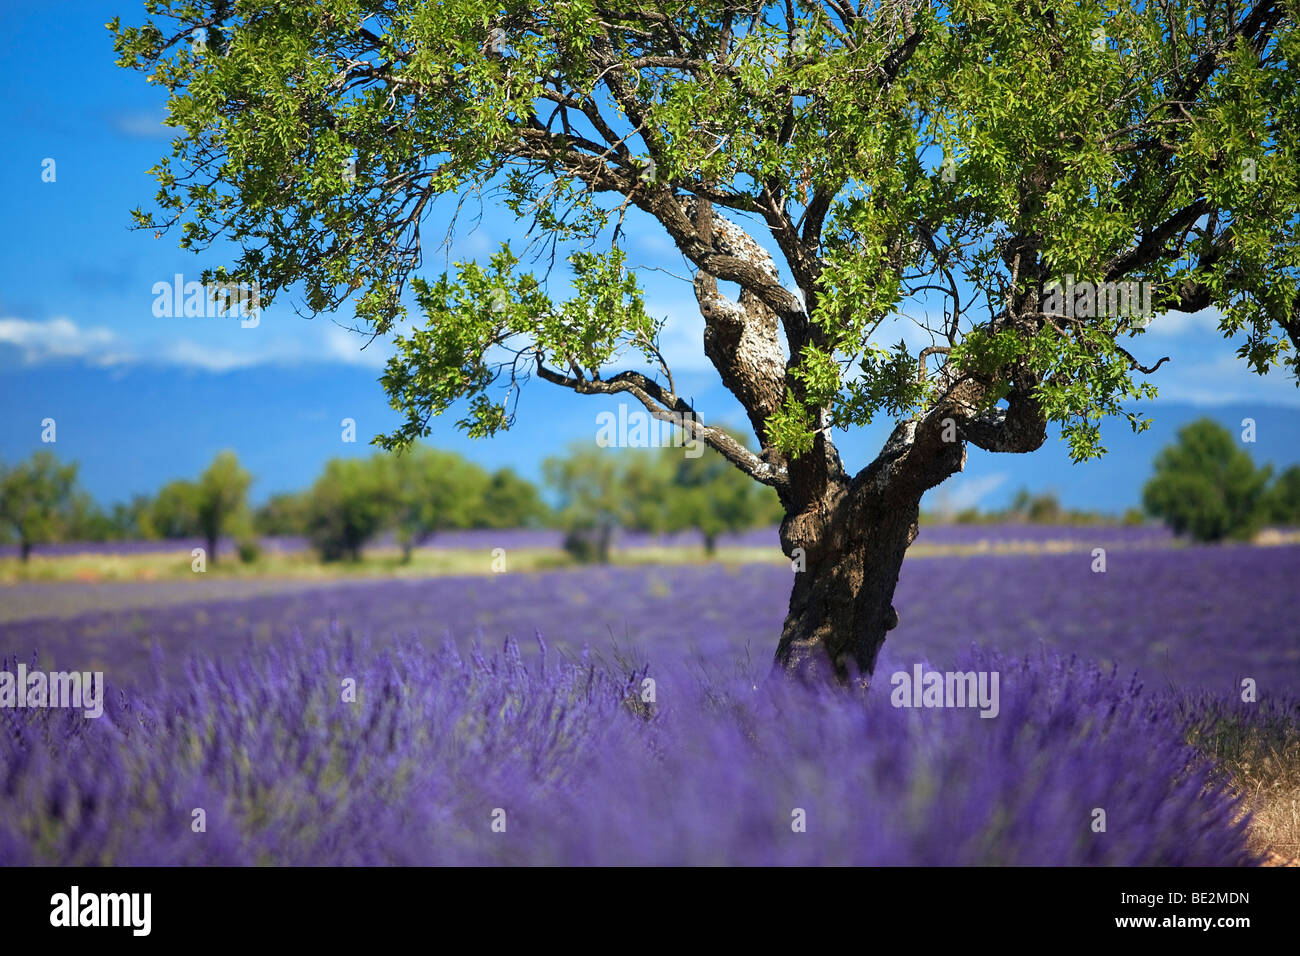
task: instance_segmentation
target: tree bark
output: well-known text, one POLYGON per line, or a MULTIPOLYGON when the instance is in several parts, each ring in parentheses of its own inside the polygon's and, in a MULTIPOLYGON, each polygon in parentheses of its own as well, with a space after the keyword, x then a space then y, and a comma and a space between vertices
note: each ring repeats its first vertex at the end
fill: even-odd
POLYGON ((21 562, 25 564, 29 561, 32 545, 29 540, 23 539, 20 546, 21 558, 21 562))
POLYGON ((778 666, 797 677, 819 683, 866 683, 874 670, 878 654, 888 634, 900 621, 892 602, 904 556, 917 531, 920 495, 894 501, 876 494, 845 502, 817 527, 806 527, 799 533, 792 531, 800 520, 787 518, 782 527, 782 543, 788 554, 796 548, 795 539, 804 542, 804 568, 797 573, 776 657, 778 666))
POLYGON ((796 578, 774 664, 780 670, 806 682, 867 685, 886 637, 900 620, 892 601, 905 553, 917 534, 920 502, 924 492, 965 467, 966 453, 962 441, 944 442, 936 420, 899 424, 878 458, 850 481, 844 474, 831 444, 820 440, 816 453, 791 464, 792 481, 780 534, 783 551, 794 560, 796 578))

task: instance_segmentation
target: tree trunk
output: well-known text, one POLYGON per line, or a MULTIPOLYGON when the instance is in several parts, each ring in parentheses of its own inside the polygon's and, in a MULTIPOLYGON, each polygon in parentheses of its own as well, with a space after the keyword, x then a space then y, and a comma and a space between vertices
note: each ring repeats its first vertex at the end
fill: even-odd
POLYGON ((919 505, 924 492, 965 467, 965 448, 959 443, 945 443, 910 422, 898 426, 878 458, 851 480, 845 475, 831 446, 825 443, 823 454, 805 456, 790 463, 791 484, 783 500, 787 513, 781 527, 782 549, 794 561, 795 581, 775 663, 786 672, 809 682, 867 685, 888 632, 897 626, 899 617, 892 602, 903 559, 918 530, 919 505))
POLYGON ((802 678, 822 683, 832 682, 865 684, 874 670, 879 650, 899 619, 892 601, 904 555, 917 532, 920 495, 891 500, 879 495, 865 495, 859 500, 846 500, 821 520, 786 519, 782 526, 783 548, 796 559, 796 577, 776 658, 778 665, 802 678), (803 548, 801 563, 796 548, 803 548))
POLYGON ((30 541, 23 539, 20 546, 21 562, 25 564, 29 561, 32 545, 30 541))
POLYGON ((613 530, 612 525, 605 523, 600 526, 597 538, 596 548, 597 554, 597 561, 601 564, 608 564, 610 560, 611 541, 613 530))
POLYGON ((206 536, 207 554, 207 558, 209 562, 215 565, 218 559, 217 551, 218 541, 216 534, 209 534, 206 536))
POLYGON ((705 533, 704 538, 706 556, 710 557, 714 556, 716 549, 716 535, 705 533))

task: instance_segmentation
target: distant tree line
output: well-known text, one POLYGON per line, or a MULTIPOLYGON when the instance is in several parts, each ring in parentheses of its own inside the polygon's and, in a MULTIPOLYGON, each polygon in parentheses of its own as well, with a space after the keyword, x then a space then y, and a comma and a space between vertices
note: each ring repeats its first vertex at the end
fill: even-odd
MULTIPOLYGON (((221 452, 197 478, 169 481, 154 496, 140 494, 105 511, 77 484, 77 463, 63 463, 45 450, 12 467, 0 465, 0 543, 17 543, 24 561, 35 546, 51 542, 199 538, 206 542, 209 560, 216 561, 218 539, 234 537, 241 561, 256 560, 258 536, 306 536, 323 560, 356 560, 379 535, 392 532, 405 558, 441 531, 476 528, 558 527, 566 530, 565 549, 581 561, 607 562, 618 530, 656 533, 699 532, 709 555, 722 535, 778 523, 783 515, 773 489, 751 482, 713 449, 691 458, 679 447, 615 450, 578 443, 565 455, 547 459, 542 468, 557 505, 549 506, 536 486, 507 467, 490 472, 457 454, 417 445, 400 454, 378 452, 366 458, 331 459, 313 484, 304 491, 274 494, 261 507, 251 508, 246 497, 253 478, 230 451, 221 452)), ((1292 465, 1274 477, 1271 467, 1258 467, 1232 433, 1207 418, 1182 428, 1175 442, 1161 451, 1141 495, 1145 513, 1163 521, 1175 532, 1204 542, 1248 537, 1264 525, 1300 527, 1300 466, 1292 465)), ((1007 508, 993 512, 963 511, 955 520, 1076 524, 1104 522, 1107 516, 1064 508, 1053 492, 1033 493, 1022 489, 1007 508)), ((1142 521, 1143 513, 1132 508, 1124 521, 1142 521)))
MULTIPOLYGON (((777 495, 772 488, 756 484, 715 451, 703 447, 697 457, 685 455, 680 447, 670 447, 615 451, 578 444, 566 456, 547 459, 543 466, 547 482, 558 496, 558 523, 566 529, 565 549, 580 561, 608 562, 614 533, 621 529, 661 534, 695 530, 702 536, 706 554, 713 555, 720 535, 779 524, 783 515, 777 495)), ((733 439, 745 445, 744 437, 733 433, 733 439)))
POLYGON ((252 529, 246 498, 251 479, 232 452, 221 452, 195 480, 173 481, 162 487, 156 496, 138 495, 105 511, 77 484, 78 463, 61 463, 50 451, 39 451, 23 462, 11 467, 0 464, 0 543, 17 542, 24 562, 36 545, 62 541, 102 541, 131 539, 200 538, 205 541, 210 560, 216 561, 217 541, 221 536, 234 535, 243 540, 251 539, 252 529))
MULTIPOLYGON (((1138 524, 1152 517, 1160 520, 1175 533, 1202 542, 1249 538, 1263 527, 1300 528, 1300 465, 1291 465, 1274 476, 1272 466, 1257 467, 1242 441, 1212 419, 1204 418, 1188 424, 1177 433, 1175 441, 1160 451, 1154 462, 1153 475, 1142 487, 1142 508, 1129 508, 1121 519, 1124 524, 1138 524)), ((1053 491, 1033 493, 1022 487, 1007 508, 993 510, 965 509, 953 516, 956 523, 1032 523, 1074 525, 1100 524, 1114 521, 1110 516, 1097 512, 1065 508, 1053 491)))
MULTIPOLYGON (((1103 525, 1115 523, 1115 516, 1101 511, 1073 509, 1063 505, 1054 491, 1031 492, 1028 488, 1020 488, 1006 508, 983 510, 973 507, 959 510, 950 520, 959 524, 1017 524, 1024 523, 1058 525, 1103 525)), ((1122 524, 1142 524, 1147 518, 1141 509, 1131 508, 1126 510, 1120 519, 1122 524)), ((923 520, 937 520, 931 515, 923 515, 923 520)))
POLYGON ((393 531, 407 561, 413 550, 441 531, 474 528, 513 528, 545 525, 552 515, 535 486, 507 467, 491 473, 456 454, 416 445, 401 454, 377 453, 366 459, 332 459, 310 489, 299 494, 274 496, 260 513, 265 533, 305 534, 324 560, 358 560, 366 544, 385 531, 393 531))
POLYGON ((62 464, 46 450, 11 468, 0 466, 0 542, 17 542, 24 561, 36 545, 61 541, 203 539, 211 562, 217 560, 219 538, 234 538, 241 561, 256 560, 259 536, 305 536, 324 561, 355 560, 382 534, 392 533, 405 558, 441 531, 477 528, 563 527, 567 532, 566 547, 581 560, 608 560, 611 539, 616 529, 667 532, 698 529, 710 554, 720 534, 776 523, 781 518, 774 493, 749 482, 714 451, 688 459, 682 449, 618 450, 576 446, 567 457, 547 459, 544 470, 561 506, 550 508, 537 487, 507 467, 490 472, 457 454, 417 445, 400 454, 380 452, 365 458, 338 458, 328 461, 312 486, 301 491, 275 494, 256 509, 247 502, 252 478, 231 451, 221 452, 197 478, 170 480, 153 495, 139 494, 104 511, 78 486, 76 463, 62 464))

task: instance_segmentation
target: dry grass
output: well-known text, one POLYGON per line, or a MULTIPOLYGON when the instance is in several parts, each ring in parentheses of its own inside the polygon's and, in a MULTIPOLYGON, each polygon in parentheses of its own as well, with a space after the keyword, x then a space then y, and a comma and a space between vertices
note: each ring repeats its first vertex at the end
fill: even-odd
MULTIPOLYGON (((487 550, 421 548, 414 551, 410 561, 404 561, 396 548, 376 548, 368 550, 360 562, 323 563, 309 550, 280 553, 267 551, 248 564, 226 555, 219 563, 208 561, 204 575, 210 578, 261 578, 285 580, 330 580, 338 578, 391 577, 421 577, 493 573, 493 558, 487 550)), ((193 571, 189 549, 133 554, 86 554, 59 556, 34 556, 25 565, 16 558, 0 558, 0 585, 30 582, 109 582, 193 579, 197 574, 193 571)), ((510 570, 543 570, 573 564, 570 558, 558 549, 512 549, 508 556, 510 570)))
POLYGON ((1250 833, 1251 848, 1266 855, 1269 865, 1300 866, 1300 741, 1292 740, 1289 755, 1268 754, 1260 757, 1257 764, 1242 772, 1238 785, 1244 794, 1247 808, 1252 814, 1250 833))
POLYGON ((1300 866, 1300 712, 1246 725, 1227 714, 1201 726, 1193 741, 1214 759, 1227 775, 1232 787, 1243 796, 1243 814, 1250 813, 1249 848, 1265 857, 1268 866, 1300 866))

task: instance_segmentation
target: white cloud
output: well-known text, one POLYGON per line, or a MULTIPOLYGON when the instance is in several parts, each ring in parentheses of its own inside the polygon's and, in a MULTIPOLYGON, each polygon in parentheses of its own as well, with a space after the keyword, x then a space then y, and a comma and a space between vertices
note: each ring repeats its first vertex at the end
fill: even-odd
POLYGON ((647 299, 646 310, 651 316, 667 318, 660 335, 659 347, 669 367, 674 373, 707 370, 714 368, 703 352, 703 338, 704 322, 696 302, 693 297, 688 300, 684 297, 673 300, 647 299))
POLYGON ((1194 334, 1220 336, 1218 326, 1222 315, 1216 309, 1208 308, 1196 313, 1166 313, 1152 316, 1150 324, 1146 331, 1147 336, 1166 337, 1176 337, 1194 334))
MULTIPOLYGON (((283 325, 264 316, 260 326, 246 330, 236 326, 215 334, 211 327, 193 326, 193 334, 127 338, 108 326, 84 326, 67 317, 34 320, 15 317, 0 318, 0 347, 13 351, 27 365, 73 360, 104 368, 154 364, 221 372, 267 365, 349 364, 379 371, 394 352, 389 339, 369 342, 368 338, 323 316, 313 321, 289 319, 283 325)), ((1265 376, 1254 375, 1235 354, 1235 346, 1217 333, 1217 314, 1211 309, 1195 315, 1157 316, 1148 333, 1126 344, 1145 364, 1167 354, 1172 359, 1149 378, 1159 390, 1159 400, 1207 406, 1252 402, 1300 408, 1300 392, 1293 375, 1278 367, 1265 376)), ((662 350, 675 375, 713 371, 702 349, 703 322, 692 294, 669 286, 647 300, 649 313, 668 317, 661 339, 662 350)), ((912 322, 896 317, 878 342, 905 337, 914 351, 930 341, 912 322)), ((619 367, 637 364, 629 353, 619 367)), ((186 331, 182 324, 171 324, 169 330, 186 331)))
POLYGON ((163 364, 219 372, 270 364, 306 364, 316 362, 336 362, 380 369, 393 349, 385 339, 368 344, 366 337, 325 321, 305 324, 304 334, 293 338, 267 336, 263 327, 231 329, 231 346, 188 338, 164 338, 138 343, 127 343, 114 330, 104 327, 83 327, 64 316, 43 321, 14 318, 0 318, 0 345, 15 348, 25 364, 35 365, 57 360, 76 359, 97 367, 149 364, 163 364))
POLYGON ((54 318, 43 322, 14 318, 0 319, 0 344, 13 346, 21 352, 24 362, 31 364, 58 358, 84 358, 94 360, 96 364, 112 364, 117 355, 118 348, 113 331, 104 328, 84 330, 67 318, 54 318))
POLYGON ((140 362, 150 362, 194 368, 214 372, 224 372, 253 366, 262 363, 264 357, 255 352, 218 348, 188 340, 178 340, 167 344, 158 352, 145 358, 136 358, 140 362))
POLYGON ((1006 472, 976 477, 957 476, 937 489, 934 510, 942 514, 952 514, 970 508, 977 507, 983 498, 1003 485, 1009 477, 1006 472))
POLYGON ((163 110, 147 111, 121 112, 113 114, 109 120, 113 128, 118 132, 129 137, 139 139, 166 139, 175 136, 178 131, 163 124, 167 113, 163 110))
POLYGON ((1293 374, 1281 368, 1274 368, 1266 375, 1261 376, 1249 370, 1230 347, 1210 358, 1179 363, 1176 356, 1149 379, 1157 386, 1160 399, 1210 406, 1247 402, 1257 402, 1273 405, 1300 406, 1300 392, 1293 374))
POLYGON ((393 351, 390 343, 384 338, 370 340, 370 336, 330 323, 325 330, 322 343, 328 357, 345 363, 361 365, 374 368, 382 368, 393 351))

